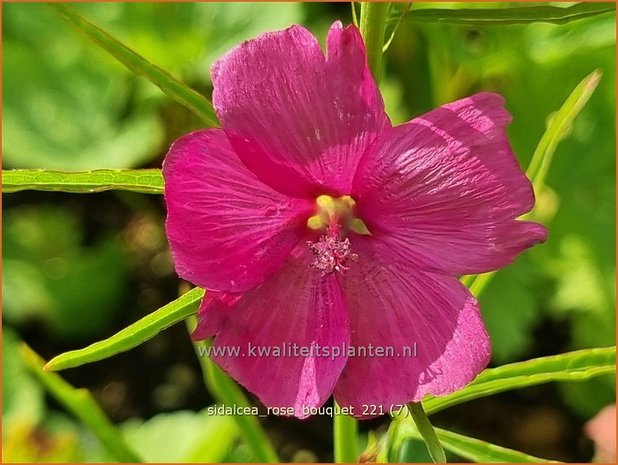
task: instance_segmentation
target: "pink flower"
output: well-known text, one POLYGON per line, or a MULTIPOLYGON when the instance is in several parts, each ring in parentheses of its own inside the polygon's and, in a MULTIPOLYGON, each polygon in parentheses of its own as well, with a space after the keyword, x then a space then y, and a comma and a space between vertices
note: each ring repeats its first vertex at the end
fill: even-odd
POLYGON ((611 463, 616 463, 616 404, 612 404, 604 408, 592 419, 586 423, 584 430, 587 436, 595 442, 596 447, 596 451, 594 459, 595 462, 611 463))
POLYGON ((537 223, 515 220, 534 206, 533 191, 511 151, 505 132, 511 118, 499 94, 481 93, 443 106, 405 124, 393 128, 384 110, 382 98, 367 66, 364 46, 358 29, 335 23, 328 33, 326 58, 313 34, 299 26, 259 36, 234 49, 213 65, 213 102, 223 128, 197 131, 176 140, 164 162, 168 213, 166 229, 179 276, 209 291, 200 308, 195 340, 215 336, 213 348, 240 348, 242 355, 220 353, 212 356, 216 363, 269 406, 294 407, 296 416, 307 416, 303 408, 321 406, 333 392, 340 406, 352 406, 357 417, 374 416, 394 405, 419 400, 427 394, 445 395, 467 384, 488 364, 491 349, 476 301, 458 279, 459 275, 491 271, 510 263, 521 251, 545 239, 547 230, 537 223), (392 347, 389 356, 324 356, 316 351, 298 357, 249 354, 249 346, 267 348, 295 345, 307 348, 362 347, 392 347), (416 356, 400 356, 415 344, 416 356))

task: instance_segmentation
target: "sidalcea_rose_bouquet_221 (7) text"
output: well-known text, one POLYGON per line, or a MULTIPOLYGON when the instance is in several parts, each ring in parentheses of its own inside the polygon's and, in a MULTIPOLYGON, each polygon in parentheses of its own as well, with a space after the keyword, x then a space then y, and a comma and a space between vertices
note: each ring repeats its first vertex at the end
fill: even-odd
POLYGON ((297 24, 283 31, 265 33, 236 47, 212 65, 213 104, 222 128, 199 130, 182 137, 171 146, 163 165, 167 211, 166 230, 178 276, 206 289, 193 339, 213 338, 212 360, 270 407, 286 407, 301 419, 333 395, 340 406, 349 407, 356 417, 369 417, 388 410, 390 406, 418 401, 428 394, 445 396, 469 383, 488 364, 492 348, 475 299, 458 277, 491 271, 509 264, 520 252, 546 239, 546 227, 536 223, 517 219, 534 207, 534 194, 511 149, 505 130, 511 120, 500 95, 482 92, 442 106, 404 124, 393 126, 385 112, 382 97, 369 69, 364 44, 358 28, 335 22, 328 31, 326 55, 311 32, 297 24), (283 357, 264 351, 254 354, 242 352, 248 346, 267 348, 286 345, 308 348, 349 346, 393 348, 382 356, 342 353, 325 357, 314 351, 283 357), (415 356, 404 356, 404 349, 415 343, 415 356))

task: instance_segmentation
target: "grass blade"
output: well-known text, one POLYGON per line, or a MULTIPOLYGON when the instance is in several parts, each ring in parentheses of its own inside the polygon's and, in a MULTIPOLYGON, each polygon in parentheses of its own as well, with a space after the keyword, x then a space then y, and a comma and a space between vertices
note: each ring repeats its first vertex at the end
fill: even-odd
POLYGON ((534 153, 526 174, 532 180, 535 192, 540 192, 544 185, 545 179, 558 144, 565 136, 577 115, 579 114, 589 99, 596 88, 602 76, 600 70, 596 70, 584 78, 575 88, 558 111, 552 117, 534 153))
MULTIPOLYGON (((466 436, 439 428, 435 428, 436 435, 445 449, 465 459, 478 463, 556 463, 556 462, 529 455, 522 452, 500 446, 484 441, 466 436)), ((421 440, 419 432, 407 425, 398 430, 399 437, 398 440, 403 444, 412 439, 421 440)))
POLYGON ((141 458, 129 447, 122 435, 114 426, 87 390, 75 388, 62 379, 59 375, 43 371, 44 361, 24 343, 20 352, 26 365, 37 379, 60 404, 83 423, 89 427, 102 444, 118 462, 131 463, 143 462, 141 458))
POLYGON ((54 371, 75 367, 107 358, 135 347, 150 339, 163 330, 176 323, 194 314, 204 294, 204 289, 195 288, 180 297, 105 340, 97 342, 83 349, 66 352, 55 357, 45 365, 45 370, 54 371))
MULTIPOLYGON (((537 22, 541 22, 557 24, 563 24, 615 11, 616 7, 614 2, 600 2, 596 3, 580 3, 567 7, 559 7, 546 5, 504 8, 494 8, 450 9, 446 8, 428 9, 413 9, 404 21, 422 23, 426 22, 433 23, 441 23, 476 25, 486 25, 499 24, 503 25, 514 24, 527 24, 537 22)), ((388 20, 393 23, 399 19, 399 15, 396 11, 388 20)))
POLYGON ((484 370, 474 381, 464 388, 445 397, 436 397, 428 396, 423 401, 423 405, 426 411, 431 414, 460 403, 506 391, 556 381, 581 381, 605 374, 616 373, 616 348, 614 347, 586 349, 553 356, 543 357, 484 370))
POLYGON ((431 457, 434 463, 446 463, 446 457, 440 441, 423 408, 422 404, 419 402, 413 402, 408 405, 410 415, 416 426, 416 431, 418 432, 419 436, 424 442, 431 457))
POLYGON ((28 190, 80 193, 95 193, 110 190, 121 190, 152 194, 163 194, 164 181, 160 169, 124 170, 112 170, 106 169, 78 172, 68 172, 39 169, 19 169, 17 170, 2 170, 2 193, 10 193, 28 190))
POLYGON ((219 125, 212 104, 204 97, 160 68, 150 62, 106 32, 88 21, 73 9, 62 3, 50 3, 49 5, 68 21, 75 29, 97 45, 109 53, 134 73, 144 77, 154 84, 175 101, 185 106, 201 119, 209 127, 215 127, 219 125))
MULTIPOLYGON (((195 351, 202 369, 205 383, 207 388, 217 402, 229 406, 236 406, 240 408, 250 407, 250 403, 236 382, 227 376, 209 357, 205 355, 202 349, 210 345, 211 341, 204 341, 194 342, 195 351)), ((234 415, 233 417, 237 424, 242 435, 252 452, 256 462, 267 463, 275 463, 280 461, 267 436, 256 417, 251 415, 234 415)), ((186 320, 189 333, 195 328, 196 321, 195 317, 186 320)))
POLYGON ((479 463, 547 463, 552 461, 532 456, 516 450, 510 449, 477 439, 469 437, 442 429, 436 428, 437 435, 445 448, 451 452, 456 454, 463 458, 479 463))

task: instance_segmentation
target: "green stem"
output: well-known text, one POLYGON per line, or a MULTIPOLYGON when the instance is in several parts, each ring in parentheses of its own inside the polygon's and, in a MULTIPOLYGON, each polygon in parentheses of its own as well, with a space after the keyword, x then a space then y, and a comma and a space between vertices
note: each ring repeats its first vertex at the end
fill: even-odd
MULTIPOLYGON (((358 432, 358 422, 351 416, 343 414, 336 414, 334 417, 334 457, 335 463, 354 463, 358 462, 359 453, 358 432)), ((335 408, 338 408, 335 402, 335 408)))
POLYGON ((379 83, 381 75, 381 67, 384 43, 386 25, 390 3, 388 2, 361 2, 360 19, 360 31, 364 39, 367 55, 368 63, 376 83, 379 83))
POLYGON ((58 402, 69 412, 90 429, 101 444, 118 462, 140 463, 144 460, 136 453, 126 441, 121 432, 112 423, 94 399, 88 390, 74 388, 58 375, 44 371, 44 362, 37 353, 36 353, 25 344, 21 348, 21 356, 29 370, 46 389, 54 399, 58 402))
POLYGON ((420 402, 413 402, 407 405, 418 430, 426 445, 429 453, 434 463, 446 463, 446 458, 441 444, 434 429, 429 420, 420 402))
MULTIPOLYGON (((205 383, 207 388, 217 402, 229 406, 236 406, 240 408, 250 407, 250 403, 238 385, 214 364, 210 358, 200 351, 199 347, 207 347, 212 343, 209 341, 194 342, 195 350, 202 369, 205 383)), ((267 436, 256 417, 249 415, 235 415, 234 418, 249 448, 252 452, 256 462, 269 463, 275 463, 279 461, 278 457, 267 436)), ((196 326, 196 317, 191 317, 186 320, 189 333, 196 326)))

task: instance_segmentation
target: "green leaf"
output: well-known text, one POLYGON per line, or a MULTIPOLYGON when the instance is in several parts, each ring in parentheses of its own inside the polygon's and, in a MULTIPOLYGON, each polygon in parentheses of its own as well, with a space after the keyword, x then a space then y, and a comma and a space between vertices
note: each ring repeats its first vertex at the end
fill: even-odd
POLYGON ((542 189, 558 143, 567 135, 575 118, 583 108, 596 88, 601 77, 601 70, 595 70, 580 82, 566 100, 562 106, 551 118, 546 130, 538 144, 526 173, 528 177, 532 180, 534 189, 538 193, 542 189))
POLYGON ((358 437, 358 421, 350 415, 340 414, 335 414, 333 421, 333 425, 334 457, 335 463, 354 463, 358 461, 360 451, 358 437))
POLYGON ((462 283, 468 287, 470 291, 474 296, 478 297, 497 272, 498 271, 493 271, 477 275, 467 275, 461 278, 462 283))
POLYGON ((135 347, 150 339, 163 330, 195 313, 200 301, 204 295, 204 289, 194 288, 177 299, 143 318, 107 339, 95 343, 85 348, 64 353, 55 357, 45 365, 45 370, 56 371, 79 366, 107 358, 135 347))
POLYGON ((3 75, 2 163, 5 168, 43 168, 61 170, 120 169, 141 166, 160 154, 164 131, 161 119, 152 106, 153 99, 147 99, 141 89, 139 77, 130 75, 107 56, 93 56, 91 44, 76 39, 74 31, 67 28, 64 20, 45 5, 36 3, 15 3, 3 7, 3 68, 11 71, 3 75))
POLYGON ((446 463, 445 453, 433 427, 428 418, 420 402, 413 402, 408 405, 408 409, 420 438, 425 442, 427 449, 434 463, 446 463))
MULTIPOLYGON (((407 5, 403 8, 401 10, 399 14, 399 18, 397 21, 383 47, 383 54, 387 51, 391 44, 394 39, 396 33, 403 20, 410 10, 412 6, 412 2, 407 2, 407 5)), ((350 3, 354 6, 354 1, 350 3)))
POLYGON ((29 170, 2 170, 2 193, 10 193, 25 190, 34 190, 79 193, 94 193, 109 190, 121 190, 154 194, 161 194, 163 190, 163 178, 160 169, 124 170, 96 170, 80 172, 65 172, 35 169, 29 170))
POLYGON ((206 408, 200 412, 180 411, 159 414, 147 420, 137 419, 130 419, 120 427, 127 441, 141 454, 145 461, 150 462, 169 463, 180 462, 218 463, 223 461, 239 437, 237 426, 232 417, 221 415, 212 415, 206 408))
MULTIPOLYGON (((220 370, 204 352, 204 349, 210 346, 211 342, 207 340, 194 342, 195 351, 202 369, 206 386, 216 401, 224 405, 245 408, 251 405, 237 383, 220 370)), ((234 418, 242 435, 253 454, 254 462, 275 463, 279 461, 276 453, 265 432, 256 417, 251 415, 235 415, 234 418)), ((195 318, 188 318, 187 327, 191 333, 196 323, 195 318)))
MULTIPOLYGON (((445 8, 433 9, 413 9, 406 17, 405 21, 416 22, 427 22, 434 23, 439 22, 455 24, 477 25, 500 24, 526 24, 536 22, 542 22, 558 24, 562 24, 614 11, 616 7, 614 3, 581 3, 567 7, 543 6, 534 6, 502 8, 449 9, 445 8)), ((399 14, 395 13, 389 20, 393 22, 399 20, 399 14)))
POLYGON ((143 76, 154 84, 170 97, 189 109, 199 117, 210 127, 218 127, 218 121, 211 103, 201 95, 163 70, 150 62, 103 30, 88 21, 71 8, 61 3, 50 3, 51 7, 68 20, 71 25, 90 40, 113 56, 130 70, 136 74, 143 76))
POLYGON ((546 463, 552 461, 536 457, 514 450, 503 447, 477 439, 473 438, 438 428, 436 428, 436 432, 444 447, 451 452, 456 454, 463 458, 479 463, 546 463))
POLYGON ((45 372, 43 368, 44 361, 24 343, 21 356, 31 372, 56 400, 78 419, 89 427, 105 448, 120 462, 136 463, 143 461, 129 446, 120 433, 113 425, 88 391, 84 389, 76 389, 54 373, 45 372))
POLYGON ((464 388, 447 396, 441 397, 427 396, 423 401, 423 405, 426 411, 431 414, 461 403, 505 391, 522 388, 554 381, 582 381, 597 376, 616 372, 616 348, 614 347, 586 349, 553 356, 543 357, 484 370, 476 379, 464 388))
MULTIPOLYGON (((514 450, 477 439, 469 437, 439 428, 434 428, 437 436, 446 450, 472 462, 483 463, 541 463, 556 462, 536 457, 514 450)), ((406 443, 405 439, 420 439, 421 437, 417 431, 409 426, 404 426, 398 430, 403 447, 406 443)))

